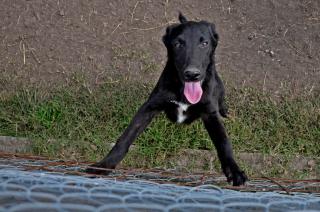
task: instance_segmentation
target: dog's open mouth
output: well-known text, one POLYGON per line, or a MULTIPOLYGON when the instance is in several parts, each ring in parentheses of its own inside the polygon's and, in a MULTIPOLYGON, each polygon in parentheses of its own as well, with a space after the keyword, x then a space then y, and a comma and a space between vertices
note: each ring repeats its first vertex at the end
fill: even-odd
POLYGON ((203 92, 202 88, 201 87, 201 82, 199 81, 195 81, 197 82, 185 82, 184 87, 184 94, 186 98, 191 104, 195 104, 199 102, 202 96, 203 92))

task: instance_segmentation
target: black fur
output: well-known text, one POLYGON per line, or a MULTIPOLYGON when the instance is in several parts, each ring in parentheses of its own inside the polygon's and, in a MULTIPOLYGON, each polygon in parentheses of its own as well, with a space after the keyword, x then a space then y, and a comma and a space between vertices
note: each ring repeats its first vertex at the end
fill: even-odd
POLYGON ((232 181, 235 186, 244 184, 247 178, 243 171, 241 171, 233 157, 232 148, 221 120, 220 116, 227 117, 227 110, 224 99, 224 86, 216 70, 214 58, 215 50, 218 43, 218 36, 215 30, 215 26, 211 23, 203 21, 198 22, 188 21, 181 13, 179 16, 180 24, 175 24, 168 27, 166 33, 163 37, 163 41, 167 49, 168 58, 167 63, 159 80, 148 99, 140 108, 127 128, 117 141, 115 145, 109 153, 104 159, 88 168, 87 171, 94 174, 103 173, 107 174, 110 171, 96 169, 95 167, 101 168, 114 169, 119 162, 124 158, 130 146, 133 142, 157 114, 164 111, 169 119, 173 121, 177 121, 177 111, 178 103, 182 103, 187 104, 188 102, 183 92, 185 82, 201 81, 201 85, 203 92, 202 96, 199 102, 190 105, 184 114, 188 118, 184 119, 184 123, 190 123, 199 118, 201 118, 217 150, 222 169, 229 182, 232 181))

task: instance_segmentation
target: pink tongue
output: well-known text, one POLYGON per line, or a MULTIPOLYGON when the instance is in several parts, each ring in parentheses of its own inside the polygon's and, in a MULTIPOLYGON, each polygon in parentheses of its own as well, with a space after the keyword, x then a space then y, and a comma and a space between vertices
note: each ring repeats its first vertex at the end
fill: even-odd
POLYGON ((196 82, 185 82, 184 89, 184 94, 187 99, 191 104, 195 104, 199 102, 201 98, 203 92, 201 86, 200 81, 196 82))

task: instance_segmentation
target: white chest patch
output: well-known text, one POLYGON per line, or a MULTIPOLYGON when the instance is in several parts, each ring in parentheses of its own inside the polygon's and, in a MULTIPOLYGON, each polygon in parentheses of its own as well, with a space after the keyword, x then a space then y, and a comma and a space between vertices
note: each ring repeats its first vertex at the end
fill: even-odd
POLYGON ((183 123, 187 117, 184 113, 185 113, 190 105, 183 103, 179 102, 172 100, 174 101, 170 101, 176 104, 177 106, 178 104, 177 113, 177 123, 183 123))

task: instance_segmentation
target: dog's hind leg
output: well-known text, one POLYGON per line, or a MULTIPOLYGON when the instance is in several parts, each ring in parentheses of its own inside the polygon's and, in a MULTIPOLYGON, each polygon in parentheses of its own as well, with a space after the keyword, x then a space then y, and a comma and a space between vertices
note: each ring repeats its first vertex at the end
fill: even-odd
POLYGON ((212 114, 207 114, 202 117, 205 126, 214 144, 218 154, 221 164, 222 169, 227 178, 228 182, 233 181, 233 186, 238 186, 244 184, 247 179, 245 174, 238 166, 233 157, 232 147, 230 142, 228 138, 223 124, 216 113, 210 113, 212 114))
POLYGON ((97 174, 108 174, 111 170, 115 168, 118 163, 123 159, 128 151, 130 146, 133 142, 143 131, 148 125, 151 121, 154 116, 159 112, 155 107, 156 102, 149 99, 147 102, 142 105, 127 128, 119 138, 114 146, 107 156, 102 160, 98 163, 94 164, 86 169, 86 172, 97 174))

